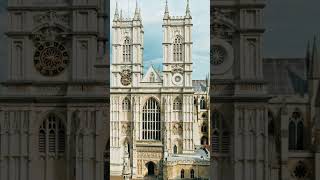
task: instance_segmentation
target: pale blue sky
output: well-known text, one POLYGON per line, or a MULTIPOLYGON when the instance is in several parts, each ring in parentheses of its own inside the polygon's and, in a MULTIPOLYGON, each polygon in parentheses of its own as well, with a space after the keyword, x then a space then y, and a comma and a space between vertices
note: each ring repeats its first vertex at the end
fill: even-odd
MULTIPOLYGON (((190 0, 190 5, 193 21, 193 79, 205 79, 210 71, 210 6, 210 0, 190 0)), ((142 19, 144 27, 144 39, 145 43, 144 60, 145 69, 152 64, 156 67, 162 68, 161 64, 163 61, 162 40, 163 36, 162 27, 163 17, 165 4, 165 0, 138 0, 138 4, 141 8, 142 14, 142 19)), ((111 20, 113 20, 116 2, 118 2, 119 9, 123 8, 123 13, 126 17, 133 16, 136 4, 136 0, 113 0, 110 5, 111 9, 111 20)), ((181 16, 185 15, 186 5, 187 0, 168 0, 169 10, 171 16, 181 16)))

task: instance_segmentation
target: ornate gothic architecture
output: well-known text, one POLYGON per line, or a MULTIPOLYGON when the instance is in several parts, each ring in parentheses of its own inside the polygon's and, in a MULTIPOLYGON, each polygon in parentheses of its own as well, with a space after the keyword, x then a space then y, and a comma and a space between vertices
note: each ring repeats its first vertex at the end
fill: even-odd
POLYGON ((192 18, 189 3, 187 2, 185 15, 176 17, 170 15, 167 3, 165 9, 163 19, 163 71, 159 72, 152 65, 144 74, 143 67, 143 60, 144 44, 143 40, 144 32, 140 10, 137 4, 133 18, 123 17, 122 12, 116 7, 113 21, 111 78, 110 119, 110 165, 111 179, 189 179, 198 178, 209 179, 209 146, 208 142, 209 124, 209 115, 208 80, 196 81, 192 80, 193 61, 192 56, 192 18))
POLYGON ((211 93, 211 121, 210 125, 211 159, 211 178, 219 180, 319 180, 320 176, 320 145, 319 94, 320 66, 319 50, 316 38, 312 50, 308 50, 306 58, 279 59, 275 58, 262 58, 262 36, 264 32, 263 17, 264 0, 215 0, 211 2, 212 15, 211 24, 212 42, 211 93), (228 144, 229 148, 222 148, 228 144))
POLYGON ((105 21, 107 16, 106 11, 106 1, 102 0, 10 0, 7 7, 8 21, 7 37, 8 41, 8 80, 2 83, 0 98, 0 180, 102 180, 104 175, 108 168, 104 168, 104 156, 108 135, 108 114, 106 93, 108 76, 106 62, 106 33, 105 21))

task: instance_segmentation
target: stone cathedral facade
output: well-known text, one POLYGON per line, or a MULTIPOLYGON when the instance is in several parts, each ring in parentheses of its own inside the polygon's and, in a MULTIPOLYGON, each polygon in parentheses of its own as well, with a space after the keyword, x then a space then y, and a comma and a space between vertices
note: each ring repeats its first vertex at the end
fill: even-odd
POLYGON ((110 105, 110 167, 111 179, 167 179, 196 178, 201 177, 205 179, 209 179, 208 168, 210 164, 208 147, 209 117, 208 81, 192 81, 193 62, 192 53, 192 17, 188 1, 187 3, 184 16, 170 16, 167 3, 165 9, 163 19, 163 71, 159 72, 152 66, 144 73, 143 63, 144 43, 143 39, 144 31, 140 9, 137 4, 133 17, 124 17, 117 5, 112 24, 112 51, 110 105))
POLYGON ((8 39, 8 76, 6 81, 1 84, 0 107, 0 180, 102 180, 104 176, 104 155, 107 151, 106 147, 108 135, 108 114, 106 94, 108 76, 106 62, 106 27, 104 23, 107 17, 106 6, 107 1, 101 0, 9 0, 8 5, 8 27, 6 35, 8 39))
POLYGON ((262 39, 265 29, 263 23, 263 9, 266 1, 260 0, 215 0, 210 2, 212 15, 211 23, 212 43, 211 93, 211 121, 210 125, 211 151, 211 178, 219 180, 320 180, 319 135, 319 93, 320 65, 318 39, 314 40, 312 50, 308 49, 306 58, 262 58, 263 45, 262 39), (223 148, 225 140, 224 134, 229 135, 230 148, 223 148))

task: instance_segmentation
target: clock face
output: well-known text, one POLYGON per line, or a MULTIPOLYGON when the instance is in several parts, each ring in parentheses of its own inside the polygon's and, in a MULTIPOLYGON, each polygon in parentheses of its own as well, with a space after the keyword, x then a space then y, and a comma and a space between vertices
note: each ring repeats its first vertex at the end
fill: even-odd
POLYGON ((47 42, 40 44, 38 44, 37 48, 34 54, 34 65, 35 67, 42 75, 47 76, 54 76, 60 74, 67 66, 69 62, 69 56, 67 51, 65 47, 59 43, 57 42, 53 42, 47 41, 47 42))
POLYGON ((225 49, 220 46, 213 46, 213 49, 210 51, 212 51, 211 53, 213 54, 211 54, 213 62, 213 65, 222 65, 220 64, 224 63, 226 57, 226 53, 225 49))
POLYGON ((130 70, 123 70, 121 73, 121 81, 122 85, 127 86, 131 84, 132 79, 130 70))

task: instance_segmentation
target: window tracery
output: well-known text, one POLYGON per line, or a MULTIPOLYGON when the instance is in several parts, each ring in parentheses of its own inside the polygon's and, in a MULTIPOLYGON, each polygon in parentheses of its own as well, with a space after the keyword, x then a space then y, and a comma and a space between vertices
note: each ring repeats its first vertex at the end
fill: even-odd
POLYGON ((55 115, 54 114, 50 114, 43 122, 39 129, 39 137, 38 142, 39 140, 39 145, 38 149, 40 153, 60 154, 65 152, 65 128, 63 123, 62 120, 55 115))
POLYGON ((293 112, 291 117, 289 120, 289 128, 288 126, 289 132, 289 150, 303 150, 304 146, 304 126, 303 119, 300 112, 296 111, 294 112, 293 112))
POLYGON ((143 114, 142 133, 142 139, 147 140, 160 140, 161 136, 161 131, 160 112, 160 107, 158 102, 153 98, 149 98, 145 104, 143 108, 143 114))
POLYGON ((183 45, 182 38, 179 36, 177 36, 174 41, 173 45, 173 49, 174 61, 177 62, 182 62, 183 60, 183 50, 184 46, 183 45))
POLYGON ((123 48, 123 62, 131 62, 131 53, 132 55, 131 50, 132 48, 131 47, 130 40, 127 36, 124 41, 123 48))

